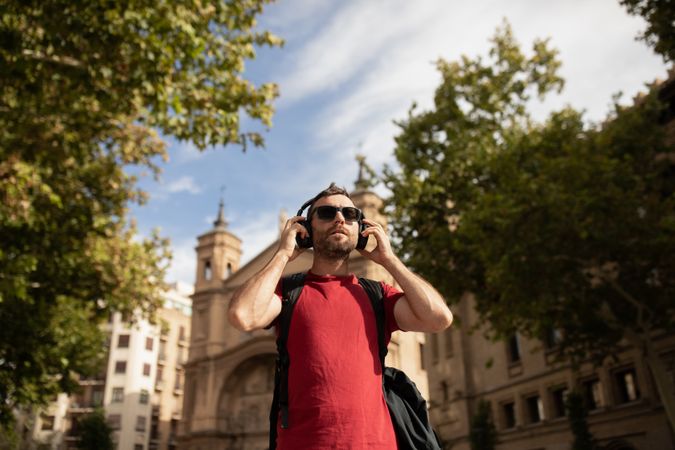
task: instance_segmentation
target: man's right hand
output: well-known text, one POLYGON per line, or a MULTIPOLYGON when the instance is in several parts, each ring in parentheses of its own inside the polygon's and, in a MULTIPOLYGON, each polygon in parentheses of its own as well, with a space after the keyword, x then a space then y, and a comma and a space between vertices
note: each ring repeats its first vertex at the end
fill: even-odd
POLYGON ((288 258, 288 261, 292 261, 303 252, 307 249, 297 247, 296 242, 296 235, 300 235, 301 238, 307 238, 309 233, 303 225, 299 223, 306 220, 304 216, 294 216, 287 221, 281 233, 280 242, 278 252, 284 255, 288 258))

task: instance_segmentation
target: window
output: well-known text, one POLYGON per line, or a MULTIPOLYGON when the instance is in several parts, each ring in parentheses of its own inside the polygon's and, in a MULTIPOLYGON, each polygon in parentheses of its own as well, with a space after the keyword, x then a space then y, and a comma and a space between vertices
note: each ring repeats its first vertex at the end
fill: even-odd
POLYGON ((146 350, 152 351, 153 347, 153 338, 151 337, 147 337, 146 340, 146 344, 145 346, 146 350))
POLYGON ((566 415, 566 408, 565 404, 567 399, 568 389, 564 386, 559 387, 551 388, 550 393, 552 409, 552 414, 554 418, 562 417, 566 415))
POLYGON ((514 333, 509 339, 507 343, 508 359, 509 363, 514 363, 519 362, 521 358, 521 354, 519 340, 518 335, 514 333))
POLYGON ((430 336, 431 354, 431 358, 432 364, 437 364, 439 361, 439 348, 438 335, 436 334, 431 334, 430 336))
POLYGON ((619 371, 614 374, 615 378, 618 396, 616 400, 620 403, 626 403, 637 400, 640 396, 640 394, 634 368, 630 368, 619 371))
POLYGON ((227 266, 227 277, 231 276, 233 272, 233 268, 231 263, 228 263, 227 266))
POLYGON ((185 364, 187 361, 187 348, 183 347, 179 347, 178 350, 177 360, 178 364, 185 364))
POLYGON ((514 402, 508 402, 501 405, 502 409, 503 421, 503 428, 515 428, 516 424, 515 405, 514 402))
POLYGON ((115 373, 125 373, 126 371, 126 361, 116 361, 115 366, 115 373))
POLYGON ((51 415, 41 415, 41 430, 46 431, 48 431, 53 430, 54 426, 55 416, 51 415))
POLYGON ((92 392, 92 403, 94 407, 101 406, 103 403, 103 397, 104 395, 103 386, 95 386, 92 392))
POLYGON ((181 342, 185 341, 186 338, 185 333, 185 327, 181 325, 179 328, 179 335, 178 339, 180 343, 181 342))
POLYGON ((144 363, 143 368, 143 375, 146 376, 150 376, 151 370, 151 365, 147 363, 144 363))
POLYGON ((166 360, 166 346, 165 342, 161 341, 160 340, 158 355, 158 361, 163 362, 166 360))
POLYGON ((137 418, 135 430, 138 431, 143 432, 146 430, 146 426, 147 418, 144 416, 137 416, 137 418))
POLYGON ((122 334, 118 336, 118 348, 127 348, 129 347, 130 335, 126 334, 122 334))
POLYGON ((164 386, 163 377, 163 369, 161 365, 157 367, 155 388, 158 390, 162 390, 164 386))
POLYGON ((122 387, 114 387, 112 391, 112 398, 111 402, 114 403, 123 402, 124 396, 124 388, 122 387))
POLYGON ((145 389, 142 389, 140 393, 139 402, 141 404, 148 404, 149 400, 149 391, 145 389))
POLYGON ((212 275, 212 273, 211 264, 209 260, 206 260, 204 264, 204 272, 203 270, 204 279, 208 281, 209 280, 211 279, 212 275))
POLYGON ((544 338, 544 342, 546 349, 554 349, 559 345, 562 340, 562 334, 561 330, 554 328, 549 328, 546 332, 544 338))
POLYGON ((112 414, 108 416, 107 421, 110 427, 114 430, 119 430, 121 427, 121 415, 119 414, 112 414))
POLYGON ((425 369, 424 356, 424 345, 423 343, 419 343, 419 358, 420 370, 427 370, 425 369))
POLYGON ((447 381, 443 380, 440 384, 441 391, 443 396, 443 402, 445 403, 449 401, 449 384, 447 381))
POLYGON ((453 328, 448 328, 444 331, 445 345, 445 357, 448 358, 452 357, 453 353, 453 340, 452 338, 453 334, 453 328))
POLYGON ((134 450, 144 450, 144 445, 142 444, 134 444, 134 450))
POLYGON ((593 379, 587 380, 582 383, 583 394, 586 407, 589 411, 597 409, 604 406, 604 398, 602 393, 602 389, 599 379, 593 379))
POLYGON ((180 370, 176 370, 175 377, 175 379, 174 390, 178 391, 182 390, 182 378, 180 370))
POLYGON ((527 407, 528 419, 528 423, 539 423, 544 418, 543 409, 543 405, 541 399, 539 395, 532 395, 525 399, 527 407))

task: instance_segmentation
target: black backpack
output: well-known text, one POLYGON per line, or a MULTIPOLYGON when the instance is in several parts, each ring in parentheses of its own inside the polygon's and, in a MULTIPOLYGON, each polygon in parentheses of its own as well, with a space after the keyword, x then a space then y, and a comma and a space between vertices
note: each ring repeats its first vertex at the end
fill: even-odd
MULTIPOLYGON (((441 450, 441 444, 430 423, 425 400, 419 392, 415 384, 400 370, 385 366, 384 360, 388 351, 385 342, 384 322, 385 316, 382 285, 374 280, 359 278, 359 283, 369 296, 377 320, 379 355, 383 371, 383 390, 397 439, 398 450, 441 450)), ((278 418, 281 417, 281 428, 288 428, 288 369, 290 361, 286 346, 292 313, 296 302, 304 285, 305 273, 299 273, 282 278, 282 307, 279 317, 279 335, 277 339, 277 352, 274 395, 270 413, 270 433, 269 450, 276 450, 277 424, 278 418)))

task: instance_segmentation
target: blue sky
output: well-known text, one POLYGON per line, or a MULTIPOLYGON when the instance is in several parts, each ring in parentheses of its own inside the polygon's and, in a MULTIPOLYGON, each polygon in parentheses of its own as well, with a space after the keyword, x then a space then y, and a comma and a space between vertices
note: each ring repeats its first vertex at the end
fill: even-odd
POLYGON ((536 117, 567 104, 586 111, 587 120, 598 121, 607 114, 613 93, 623 92, 626 103, 649 81, 667 76, 666 65, 645 45, 634 38, 645 27, 642 19, 628 16, 616 0, 476 0, 472 2, 449 0, 281 0, 267 7, 260 19, 260 29, 268 29, 286 40, 283 49, 260 49, 256 60, 248 63, 245 76, 256 83, 277 82, 280 90, 272 129, 265 133, 266 149, 251 148, 245 153, 235 147, 209 149, 201 154, 192 145, 168 139, 170 161, 164 164, 160 181, 144 177, 140 184, 152 197, 146 205, 131 210, 145 236, 155 227, 172 240, 174 259, 167 281, 194 282, 196 236, 211 229, 223 185, 226 215, 230 230, 243 240, 243 263, 250 259, 277 238, 279 215, 282 208, 291 216, 304 201, 333 181, 352 189, 358 170, 355 155, 361 152, 378 172, 384 163, 393 163, 393 138, 398 131, 392 121, 404 118, 413 101, 422 109, 431 107, 433 92, 441 80, 433 64, 437 59, 456 60, 462 55, 473 57, 486 54, 495 29, 505 18, 511 23, 516 39, 527 50, 535 38, 550 38, 551 45, 559 50, 566 86, 561 94, 531 105, 536 117))

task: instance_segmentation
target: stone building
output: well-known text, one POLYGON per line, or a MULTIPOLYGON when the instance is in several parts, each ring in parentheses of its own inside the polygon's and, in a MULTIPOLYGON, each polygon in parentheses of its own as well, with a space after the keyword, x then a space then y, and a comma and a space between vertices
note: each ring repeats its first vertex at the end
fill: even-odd
MULTIPOLYGON (((505 342, 494 342, 486 339, 482 330, 472 330, 478 319, 472 296, 467 294, 453 310, 460 320, 444 334, 427 336, 428 344, 425 349, 430 395, 430 417, 447 448, 458 450, 470 450, 469 435, 471 417, 476 413, 478 401, 482 399, 489 402, 493 420, 499 435, 498 450, 569 450, 573 440, 568 419, 565 415, 564 403, 568 390, 578 383, 589 407, 588 425, 595 438, 607 450, 675 449, 675 437, 671 431, 652 378, 637 349, 626 347, 615 355, 616 359, 598 368, 587 362, 574 372, 569 364, 554 361, 557 334, 553 331, 541 341, 529 340, 516 335, 505 342)), ((669 365, 671 377, 675 366, 675 334, 665 334, 656 338, 657 348, 669 365)))
MULTIPOLYGON (((227 229, 221 205, 214 229, 198 237, 196 282, 193 300, 192 332, 189 361, 186 366, 186 383, 185 402, 179 436, 180 448, 185 450, 226 449, 259 450, 268 449, 269 410, 272 398, 276 347, 273 331, 260 330, 249 333, 242 332, 230 326, 227 320, 228 303, 234 291, 268 262, 278 247, 277 240, 240 268, 241 240, 227 229)), ((403 369, 416 383, 426 397, 427 391, 426 373, 422 367, 421 354, 424 338, 422 333, 395 333, 392 337, 387 363, 403 369)), ((361 188, 351 195, 356 206, 362 209, 367 217, 386 225, 386 219, 380 212, 382 201, 376 194, 361 188)), ((382 268, 354 252, 350 260, 350 269, 358 275, 393 283, 392 277, 382 268)), ((287 265, 285 274, 308 270, 312 263, 312 251, 307 251, 287 265)), ((368 248, 376 246, 372 239, 368 248)))

